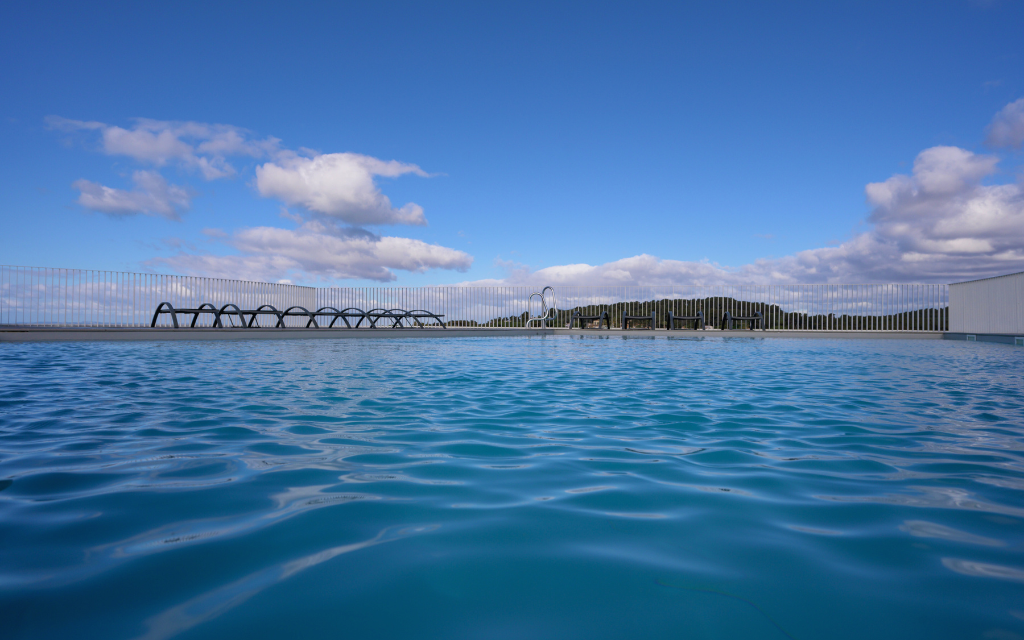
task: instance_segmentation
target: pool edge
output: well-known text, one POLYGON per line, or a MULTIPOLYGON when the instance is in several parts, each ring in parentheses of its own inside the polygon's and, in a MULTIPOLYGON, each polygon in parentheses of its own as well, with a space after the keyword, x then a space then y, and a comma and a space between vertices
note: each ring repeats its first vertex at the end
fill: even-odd
POLYGON ((789 331, 709 330, 705 331, 685 330, 600 330, 590 329, 453 327, 446 329, 399 328, 395 329, 307 329, 299 328, 277 329, 269 328, 251 329, 104 327, 46 327, 0 326, 0 342, 113 341, 316 339, 376 339, 537 336, 558 335, 634 338, 680 338, 691 337, 714 338, 814 338, 841 339, 959 339, 940 332, 910 331, 881 332, 877 331, 789 331))

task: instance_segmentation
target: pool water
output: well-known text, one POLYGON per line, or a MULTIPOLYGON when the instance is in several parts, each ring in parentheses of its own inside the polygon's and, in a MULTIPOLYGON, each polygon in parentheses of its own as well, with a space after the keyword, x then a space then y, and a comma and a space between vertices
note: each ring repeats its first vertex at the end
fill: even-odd
POLYGON ((688 638, 701 639, 1024 638, 1024 349, 992 344, 942 341, 636 337, 567 337, 133 343, 0 344, 0 638, 688 638))

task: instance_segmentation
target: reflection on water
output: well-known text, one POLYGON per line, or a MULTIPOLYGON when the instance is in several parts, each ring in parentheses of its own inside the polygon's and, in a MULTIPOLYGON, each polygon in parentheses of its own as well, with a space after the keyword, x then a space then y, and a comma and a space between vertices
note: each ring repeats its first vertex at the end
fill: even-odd
POLYGON ((999 345, 882 340, 634 339, 586 337, 278 342, 0 345, 0 621, 4 638, 278 638, 684 637, 703 638, 1024 638, 1024 350, 999 345))
POLYGON ((161 640, 172 637, 243 603, 261 591, 287 579, 309 568, 341 555, 393 540, 405 535, 432 531, 437 526, 421 526, 382 531, 372 539, 356 543, 334 547, 294 560, 256 571, 235 582, 201 594, 163 612, 146 621, 149 631, 141 636, 139 640, 161 640))

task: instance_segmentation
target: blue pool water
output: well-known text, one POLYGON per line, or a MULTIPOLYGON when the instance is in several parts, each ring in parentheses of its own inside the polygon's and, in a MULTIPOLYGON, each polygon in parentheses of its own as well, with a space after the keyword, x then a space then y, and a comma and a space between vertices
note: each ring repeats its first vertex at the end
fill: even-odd
POLYGON ((692 638, 699 639, 1024 638, 1024 349, 1000 345, 939 341, 590 337, 148 343, 0 344, 0 638, 692 638))

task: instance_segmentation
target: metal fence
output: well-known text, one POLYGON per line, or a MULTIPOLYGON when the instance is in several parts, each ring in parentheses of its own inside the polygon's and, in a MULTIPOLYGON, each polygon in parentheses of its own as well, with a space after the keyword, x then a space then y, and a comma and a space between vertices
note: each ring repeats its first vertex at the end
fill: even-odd
MULTIPOLYGON (((183 276, 46 268, 0 266, 0 325, 139 327, 149 326, 158 303, 169 302, 176 308, 195 308, 206 302, 218 307, 231 303, 248 310, 268 303, 282 310, 296 305, 314 312, 322 307, 345 308, 424 310, 443 315, 448 326, 519 327, 541 312, 541 302, 535 294, 541 287, 523 286, 485 287, 429 287, 405 288, 383 287, 316 288, 293 285, 183 276)), ((548 292, 544 304, 553 311, 547 326, 565 327, 574 311, 593 316, 607 310, 613 327, 620 326, 622 315, 655 315, 657 328, 665 328, 669 310, 676 315, 692 315, 702 310, 709 327, 717 326, 725 312, 744 317, 760 311, 768 329, 828 331, 947 331, 949 324, 949 285, 879 284, 871 285, 802 285, 595 287, 559 286, 548 292)), ((292 317, 285 320, 289 326, 305 326, 306 318, 292 317)), ((196 326, 211 326, 213 315, 200 315, 196 326)), ((157 325, 170 326, 171 318, 163 314, 157 325)), ((178 319, 191 322, 191 314, 178 319)))
MULTIPOLYGON (((142 327, 150 325, 157 305, 168 301, 176 308, 194 308, 203 303, 210 303, 219 307, 229 302, 243 307, 254 308, 262 304, 270 304, 282 309, 295 305, 308 307, 316 304, 316 289, 294 285, 184 276, 34 267, 0 266, 0 324, 36 326, 142 327)), ((211 315, 200 315, 195 326, 211 326, 213 319, 211 315)), ((161 317, 158 326, 171 326, 171 318, 166 315, 161 317)), ((298 325, 301 319, 289 318, 289 324, 298 325)))
MULTIPOLYGON (((528 318, 531 294, 540 288, 519 286, 495 287, 436 287, 399 288, 325 288, 317 290, 317 308, 329 306, 341 310, 347 307, 355 307, 363 310, 382 309, 426 310, 441 315, 448 326, 501 327, 524 327, 528 318)), ((540 301, 535 299, 532 315, 537 316, 541 315, 540 301)))
POLYGON ((666 328, 668 311, 676 315, 692 316, 701 310, 709 326, 717 326, 727 311, 733 316, 751 316, 757 311, 763 315, 766 328, 775 330, 852 331, 948 331, 949 285, 925 284, 808 284, 804 285, 679 285, 628 287, 557 287, 559 324, 563 327, 577 309, 584 315, 598 315, 605 311, 609 313, 612 326, 621 326, 621 315, 640 316, 655 313, 657 328, 666 328))

